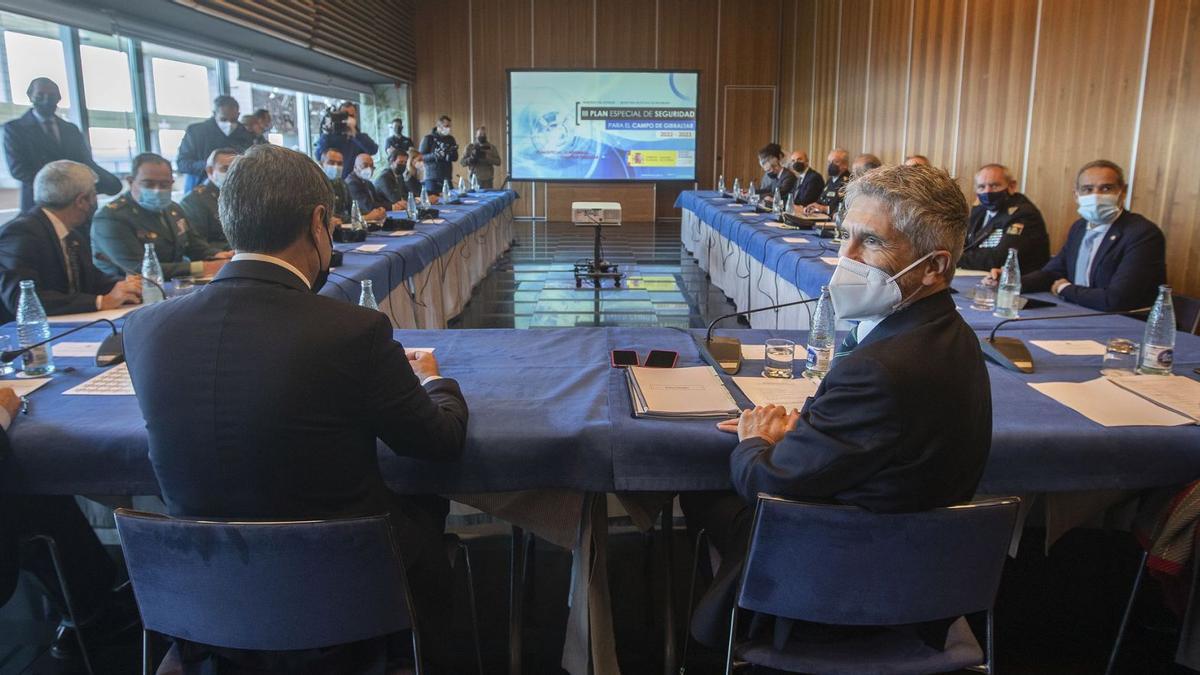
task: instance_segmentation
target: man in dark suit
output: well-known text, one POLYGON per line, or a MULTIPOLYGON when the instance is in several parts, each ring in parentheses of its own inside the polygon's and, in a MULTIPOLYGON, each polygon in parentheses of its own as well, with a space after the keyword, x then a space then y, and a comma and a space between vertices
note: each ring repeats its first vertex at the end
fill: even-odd
MULTIPOLYGON (((405 562, 428 661, 445 670, 450 607, 450 570, 441 539, 449 503, 437 496, 399 496, 385 486, 377 460, 377 439, 396 453, 440 463, 460 459, 466 435, 467 407, 456 381, 441 378, 432 353, 407 353, 395 340, 385 314, 315 294, 327 278, 333 249, 330 224, 333 195, 322 169, 302 154, 273 145, 255 145, 232 165, 221 191, 220 210, 224 229, 237 254, 204 290, 138 311, 125 320, 124 337, 128 366, 149 434, 149 454, 165 502, 171 514, 204 517, 271 519, 334 518, 388 512, 405 562)), ((182 642, 183 661, 272 663, 278 670, 298 671, 306 656, 289 653, 248 655, 182 642)), ((382 640, 343 646, 344 665, 378 653, 382 640)), ((311 658, 331 658, 327 649, 311 658)))
POLYGON ((189 125, 179 146, 176 163, 179 172, 185 176, 184 195, 206 180, 206 160, 215 149, 230 147, 240 153, 255 143, 255 134, 239 123, 239 103, 229 95, 216 96, 213 102, 213 116, 206 120, 189 125))
POLYGON ((1127 188, 1122 169, 1109 160, 1097 160, 1084 165, 1077 174, 1075 193, 1080 218, 1071 227, 1065 245, 1044 267, 1022 276, 1022 290, 1026 292, 1049 291, 1069 302, 1102 311, 1122 311, 1152 305, 1156 298, 1158 286, 1166 283, 1165 239, 1158 226, 1144 217, 1123 208, 1127 188))
MULTIPOLYGON (((973 496, 990 449, 992 424, 989 380, 977 338, 958 313, 948 291, 965 234, 967 205, 955 182, 943 171, 926 167, 881 167, 855 180, 847 192, 844 225, 849 235, 829 287, 838 318, 859 321, 812 398, 797 412, 774 406, 758 407, 721 426, 740 438, 730 457, 732 493, 682 493, 681 500, 691 528, 705 528, 723 557, 715 582, 697 608, 691 630, 702 643, 723 645, 757 495, 762 492, 804 500, 853 505, 880 513, 919 511, 967 501, 973 496), (867 276, 889 281, 866 284, 867 276)), ((930 641, 941 647, 947 625, 939 622, 930 641)), ((789 628, 777 620, 777 641, 785 641, 789 628)))
POLYGON ((141 285, 139 280, 110 277, 93 265, 88 224, 97 207, 95 173, 86 165, 68 160, 57 160, 44 165, 33 181, 36 208, 28 210, 0 228, 0 321, 7 322, 15 319, 22 280, 32 279, 41 302, 48 315, 70 314, 110 309, 140 301, 141 285))
POLYGON ((1016 190, 1017 184, 1008 168, 999 164, 987 164, 979 169, 974 178, 978 204, 972 208, 963 255, 959 262, 960 268, 987 271, 1004 266, 1009 248, 1016 249, 1021 270, 1039 270, 1049 258, 1049 236, 1040 210, 1024 195, 1016 190))
POLYGON ((838 148, 830 152, 827 158, 828 162, 828 178, 823 191, 816 201, 804 207, 803 213, 807 215, 826 214, 833 216, 837 214, 850 180, 850 160, 848 150, 838 148))
POLYGON ((57 117, 55 111, 61 98, 58 86, 47 78, 35 78, 26 91, 34 108, 20 117, 4 124, 4 147, 11 175, 22 183, 20 210, 26 211, 33 207, 33 180, 38 171, 50 161, 68 159, 85 164, 98 175, 97 189, 101 192, 111 195, 119 193, 122 188, 120 179, 94 163, 90 148, 78 127, 57 117))
POLYGON ((760 166, 764 171, 758 191, 758 195, 771 199, 777 189, 781 199, 786 201, 787 195, 794 191, 796 184, 796 175, 783 164, 784 155, 779 143, 769 143, 758 151, 758 159, 760 166))
POLYGON ((803 207, 815 202, 820 196, 825 184, 824 180, 820 174, 809 166, 808 155, 806 151, 798 150, 791 153, 789 157, 789 166, 796 175, 797 179, 793 195, 793 203, 795 207, 803 207))
POLYGON ((364 219, 371 220, 379 220, 385 217, 387 210, 401 210, 406 208, 407 203, 402 201, 393 202, 377 189, 372 180, 374 172, 374 164, 372 156, 364 153, 356 157, 354 171, 344 178, 350 200, 357 204, 364 219))

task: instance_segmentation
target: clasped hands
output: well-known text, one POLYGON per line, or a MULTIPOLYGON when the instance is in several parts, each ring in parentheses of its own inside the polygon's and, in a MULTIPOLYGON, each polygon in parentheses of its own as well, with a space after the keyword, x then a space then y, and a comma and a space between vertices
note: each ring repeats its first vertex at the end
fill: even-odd
POLYGON ((800 418, 800 412, 794 409, 789 413, 785 406, 767 405, 744 410, 739 418, 721 421, 717 425, 718 429, 738 435, 739 441, 744 441, 750 438, 761 437, 772 445, 778 443, 787 433, 795 428, 800 418))

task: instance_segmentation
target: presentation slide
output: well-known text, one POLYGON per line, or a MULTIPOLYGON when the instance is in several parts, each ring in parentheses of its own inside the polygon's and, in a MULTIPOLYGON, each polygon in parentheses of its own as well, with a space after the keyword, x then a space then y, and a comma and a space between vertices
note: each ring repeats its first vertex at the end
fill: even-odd
POLYGON ((509 103, 511 172, 512 180, 619 181, 695 180, 698 72, 659 72, 510 70, 509 75, 509 103))

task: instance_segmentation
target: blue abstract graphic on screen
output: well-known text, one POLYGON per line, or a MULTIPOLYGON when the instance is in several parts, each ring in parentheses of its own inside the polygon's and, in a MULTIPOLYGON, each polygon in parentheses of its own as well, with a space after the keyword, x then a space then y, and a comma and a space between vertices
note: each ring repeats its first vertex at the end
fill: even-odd
POLYGON ((695 180, 698 75, 694 73, 569 71, 511 71, 510 76, 510 146, 513 180, 695 180))

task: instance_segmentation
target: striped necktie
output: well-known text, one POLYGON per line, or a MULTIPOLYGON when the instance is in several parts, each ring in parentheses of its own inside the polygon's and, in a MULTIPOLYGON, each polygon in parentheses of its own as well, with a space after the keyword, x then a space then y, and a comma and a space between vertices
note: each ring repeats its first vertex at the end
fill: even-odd
POLYGON ((840 359, 848 354, 856 348, 858 344, 858 339, 857 335, 858 325, 855 325, 844 339, 840 347, 835 353, 832 358, 830 366, 831 369, 840 359))

